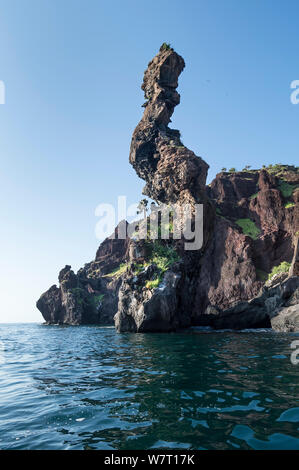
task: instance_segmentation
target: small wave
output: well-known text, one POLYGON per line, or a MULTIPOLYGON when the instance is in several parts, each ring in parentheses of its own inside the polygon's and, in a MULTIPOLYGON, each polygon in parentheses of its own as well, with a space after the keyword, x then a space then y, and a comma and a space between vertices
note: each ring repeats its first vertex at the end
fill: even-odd
POLYGON ((188 330, 195 331, 203 333, 223 333, 227 332, 240 333, 273 333, 275 334, 278 333, 270 328, 250 328, 238 330, 236 329, 215 329, 211 327, 207 326, 194 326, 189 328, 188 329, 188 330))

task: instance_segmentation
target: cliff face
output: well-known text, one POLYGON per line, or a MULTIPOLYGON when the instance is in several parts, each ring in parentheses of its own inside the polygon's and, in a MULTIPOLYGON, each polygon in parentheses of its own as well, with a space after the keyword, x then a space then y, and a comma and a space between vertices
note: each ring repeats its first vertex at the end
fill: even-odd
POLYGON ((299 173, 295 170, 291 171, 287 169, 273 174, 263 169, 249 172, 220 173, 207 189, 208 194, 216 208, 216 223, 211 242, 202 258, 202 269, 199 277, 195 307, 196 312, 203 312, 209 304, 216 305, 221 308, 226 308, 235 301, 249 299, 257 295, 272 269, 283 261, 292 262, 295 234, 299 229, 298 205, 299 191, 295 191, 299 184, 299 173))
POLYGON ((144 114, 133 134, 130 151, 130 161, 138 176, 145 180, 144 194, 163 204, 189 204, 193 209, 197 203, 203 204, 203 247, 199 250, 185 252, 183 240, 147 240, 117 239, 118 230, 101 244, 94 260, 74 274, 68 265, 59 273, 59 287, 53 286, 38 299, 37 306, 48 323, 82 324, 87 323, 110 324, 114 321, 118 331, 144 332, 149 331, 169 331, 192 325, 210 325, 214 327, 244 327, 271 326, 282 329, 290 321, 293 329, 299 328, 298 281, 299 185, 298 168, 278 165, 267 169, 219 173, 210 185, 206 186, 208 164, 182 144, 179 131, 168 127, 176 105, 181 101, 177 89, 179 76, 185 66, 184 59, 164 44, 145 72, 142 86, 146 100, 144 114), (289 282, 285 273, 279 285, 269 286, 265 284, 271 270, 283 262, 293 263, 289 273, 293 276, 289 282), (283 311, 283 320, 275 318, 283 311))

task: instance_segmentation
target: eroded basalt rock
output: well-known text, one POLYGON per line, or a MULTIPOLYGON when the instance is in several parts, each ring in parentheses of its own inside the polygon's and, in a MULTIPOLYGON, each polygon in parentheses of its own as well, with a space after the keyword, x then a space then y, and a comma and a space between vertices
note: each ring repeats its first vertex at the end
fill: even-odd
POLYGON ((182 277, 182 273, 178 265, 174 266, 164 274, 158 287, 154 289, 149 288, 145 285, 147 281, 158 275, 158 268, 154 265, 149 265, 140 273, 134 276, 128 276, 123 280, 119 295, 119 300, 118 311, 115 317, 115 325, 118 332, 130 331, 131 332, 167 332, 176 330, 180 328, 190 326, 190 316, 187 311, 184 314, 178 303, 178 294, 182 277))
POLYGON ((210 243, 202 257, 202 268, 199 275, 196 301, 194 307, 195 315, 199 324, 205 324, 206 319, 203 315, 209 305, 217 305, 220 309, 225 309, 235 302, 242 300, 246 301, 258 295, 259 290, 264 284, 273 267, 284 261, 291 262, 294 251, 293 241, 295 232, 298 228, 298 203, 296 186, 299 182, 299 176, 297 171, 285 171, 278 177, 263 169, 261 170, 218 174, 207 189, 208 194, 216 208, 217 214, 215 226, 210 243), (256 236, 249 235, 237 224, 245 220, 251 222, 256 229, 256 236), (292 195, 285 197, 281 189, 282 181, 295 189, 292 195), (284 207, 291 201, 290 207, 284 207))
POLYGON ((41 296, 37 302, 36 305, 39 311, 42 313, 43 317, 48 324, 57 324, 63 321, 64 313, 62 306, 61 293, 61 289, 54 285, 53 285, 43 294, 41 296))
MULTIPOLYGON (((184 67, 183 59, 172 50, 166 50, 162 48, 155 58, 151 61, 145 73, 142 87, 147 101, 144 114, 133 135, 130 152, 130 161, 139 176, 147 182, 143 193, 160 202, 170 204, 177 203, 193 205, 200 202, 204 204, 204 243, 202 249, 192 253, 181 251, 181 270, 184 274, 176 292, 176 315, 180 315, 180 310, 189 311, 189 324, 205 324, 210 316, 211 309, 226 309, 236 302, 247 301, 257 296, 272 268, 284 261, 291 261, 293 254, 292 241, 297 222, 296 217, 298 202, 295 195, 290 196, 295 201, 286 208, 288 202, 283 192, 283 185, 290 185, 295 189, 298 182, 298 172, 291 168, 283 171, 280 175, 272 174, 264 169, 259 171, 247 171, 219 174, 209 187, 205 186, 208 165, 180 142, 180 132, 171 130, 168 125, 175 106, 179 103, 180 99, 176 91, 178 77, 184 67), (214 222, 214 210, 218 215, 214 222), (249 225, 248 234, 245 225, 249 225)), ((131 323, 134 319, 134 310, 143 309, 143 303, 149 300, 139 296, 137 300, 129 283, 121 296, 119 311, 124 319, 126 310, 131 323)), ((251 325, 260 325, 259 318, 254 318, 251 314, 251 325)), ((176 248, 180 249, 180 244, 176 243, 176 248)), ((154 322, 149 322, 152 329, 154 322)))
POLYGON ((168 128, 175 106, 180 103, 180 97, 176 89, 178 85, 178 78, 185 65, 184 60, 172 49, 166 49, 162 46, 159 52, 149 64, 145 72, 142 86, 147 100, 143 116, 133 134, 130 151, 130 162, 138 175, 146 181, 143 193, 160 203, 167 204, 189 205, 194 216, 195 205, 200 203, 204 205, 204 216, 203 245, 202 250, 186 251, 182 250, 182 243, 173 241, 173 246, 180 254, 180 272, 174 272, 172 267, 164 275, 162 285, 154 289, 135 289, 135 283, 128 277, 124 280, 120 293, 118 312, 115 318, 117 330, 125 331, 127 327, 131 331, 169 331, 192 324, 192 307, 195 295, 196 281, 200 267, 199 261, 203 249, 208 243, 211 233, 215 213, 206 193, 207 163, 182 144, 179 131, 168 128))
POLYGON ((252 328, 271 328, 278 331, 299 331, 299 276, 294 276, 283 281, 271 287, 264 287, 260 294, 256 297, 248 301, 237 302, 229 308, 210 317, 209 325, 216 329, 236 329, 238 330, 252 328))
POLYGON ((299 276, 299 234, 297 233, 296 232, 294 239, 294 253, 290 269, 289 275, 292 276, 299 276))
POLYGON ((162 48, 149 64, 144 76, 142 87, 147 101, 143 117, 133 133, 130 151, 130 162, 139 176, 147 182, 143 192, 154 200, 164 203, 187 203, 202 202, 205 197, 205 184, 209 165, 183 145, 180 139, 180 132, 168 127, 175 107, 180 101, 180 96, 176 90, 178 83, 178 78, 185 65, 183 58, 172 49, 166 50, 162 48))
POLYGON ((118 238, 119 231, 123 229, 123 225, 127 226, 127 222, 123 221, 115 228, 115 232, 102 243, 97 252, 95 260, 87 264, 82 268, 76 274, 71 270, 71 266, 67 265, 60 271, 58 278, 59 282, 59 286, 54 285, 47 291, 43 294, 37 302, 37 307, 42 314, 47 324, 65 324, 69 325, 92 324, 112 325, 114 321, 114 316, 117 311, 118 303, 118 293, 121 283, 121 276, 113 275, 113 270, 119 267, 121 263, 125 262, 129 243, 129 239, 118 238))
POLYGON ((68 265, 59 274, 59 287, 53 286, 39 299, 37 306, 48 323, 82 324, 87 323, 111 323, 114 316, 117 330, 138 332, 157 331, 171 331, 192 325, 211 325, 217 328, 242 328, 271 326, 280 331, 298 331, 298 287, 294 287, 298 279, 299 187, 299 172, 295 167, 286 167, 277 171, 263 169, 238 172, 223 172, 217 175, 210 185, 206 187, 207 163, 182 144, 179 131, 168 127, 176 105, 181 101, 177 89, 179 76, 185 65, 184 60, 170 48, 163 46, 147 67, 142 86, 146 99, 144 115, 133 133, 130 151, 130 161, 139 177, 146 181, 144 193, 158 202, 169 204, 190 204, 193 208, 198 202, 204 205, 204 232, 202 249, 194 251, 184 251, 184 240, 171 240, 167 242, 178 252, 179 262, 172 264, 163 275, 156 264, 148 260, 147 243, 118 238, 118 226, 115 233, 100 245, 95 260, 87 264, 75 274, 68 265), (271 269, 284 261, 292 262, 289 280, 288 273, 275 277, 272 285, 265 284, 271 269), (124 262, 128 268, 119 275, 109 275, 124 262), (154 283, 159 277, 159 286, 154 283))

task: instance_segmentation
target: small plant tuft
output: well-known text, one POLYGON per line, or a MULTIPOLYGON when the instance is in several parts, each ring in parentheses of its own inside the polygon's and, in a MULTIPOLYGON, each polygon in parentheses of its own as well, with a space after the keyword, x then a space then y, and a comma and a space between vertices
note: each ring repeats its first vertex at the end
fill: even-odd
POLYGON ((177 253, 174 248, 166 245, 163 245, 157 242, 153 244, 153 246, 152 253, 150 261, 151 262, 156 264, 162 274, 169 269, 170 266, 174 263, 178 261, 179 261, 179 257, 177 253))
POLYGON ((271 280, 276 274, 283 273, 288 273, 291 265, 292 264, 285 261, 280 264, 281 265, 275 266, 274 266, 271 272, 268 277, 268 280, 271 280))
POLYGON ((292 194, 296 188, 296 187, 289 184, 285 181, 281 180, 280 179, 279 188, 284 198, 289 198, 292 194))
POLYGON ((172 48, 171 49, 171 44, 167 43, 164 42, 161 46, 160 49, 162 51, 167 50, 171 50, 172 48))
POLYGON ((159 271, 157 277, 154 279, 146 282, 146 288, 150 288, 152 289, 157 287, 162 281, 164 273, 170 268, 172 264, 179 261, 180 259, 176 251, 173 247, 164 245, 156 241, 150 245, 149 244, 150 254, 147 260, 147 264, 156 264, 159 271))
POLYGON ((145 287, 148 289, 154 289, 158 287, 161 281, 161 277, 159 275, 159 277, 153 280, 151 280, 147 281, 145 287))
POLYGON ((250 237, 255 240, 257 239, 259 234, 260 234, 260 230, 251 219, 245 218, 243 219, 238 219, 236 222, 236 223, 242 230, 244 234, 250 237))
POLYGON ((114 269, 112 272, 105 275, 102 277, 113 277, 117 278, 119 277, 126 272, 127 268, 127 264, 125 263, 121 263, 118 268, 114 269))

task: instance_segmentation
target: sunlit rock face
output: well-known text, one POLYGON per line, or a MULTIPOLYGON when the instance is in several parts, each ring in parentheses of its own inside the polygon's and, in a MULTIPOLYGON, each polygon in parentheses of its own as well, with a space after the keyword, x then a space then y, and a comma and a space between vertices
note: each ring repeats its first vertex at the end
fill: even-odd
POLYGON ((184 60, 172 48, 168 49, 162 46, 158 54, 153 58, 145 72, 142 87, 146 99, 144 115, 133 133, 130 151, 130 162, 133 166, 138 176, 147 181, 143 193, 155 200, 164 203, 188 203, 201 202, 205 197, 205 188, 207 173, 209 167, 207 163, 182 144, 179 131, 168 127, 175 107, 180 103, 180 96, 176 90, 178 83, 178 78, 185 66, 184 60))
MULTIPOLYGON (((284 261, 291 262, 294 251, 294 235, 298 227, 298 203, 299 193, 294 190, 298 187, 298 169, 291 166, 277 172, 264 170, 221 172, 210 185, 206 187, 207 163, 182 144, 179 131, 168 128, 175 107, 180 103, 180 97, 176 90, 179 76, 185 65, 184 61, 174 50, 163 45, 146 69, 142 86, 146 99, 144 115, 133 133, 130 152, 130 161, 139 177, 145 180, 144 194, 162 203, 171 204, 177 203, 194 205, 201 202, 204 206, 204 233, 202 250, 186 253, 179 243, 173 244, 180 253, 180 264, 174 268, 180 272, 180 279, 172 293, 172 301, 168 304, 171 314, 165 316, 165 307, 160 307, 161 315, 157 314, 157 301, 162 295, 162 290, 158 288, 149 291, 144 288, 135 289, 128 273, 120 290, 118 312, 115 318, 118 331, 150 331, 169 330, 192 324, 207 325, 216 325, 215 318, 222 315, 222 310, 241 301, 247 301, 258 295, 271 269, 284 261), (293 193, 288 201, 285 191, 293 193)), ((247 313, 242 316, 242 325, 254 326, 271 325, 268 316, 263 319, 253 317, 248 308, 247 313)), ((238 316, 231 316, 231 327, 236 329, 238 316)), ((292 264, 292 274, 297 272, 297 259, 292 264)), ((295 252, 298 246, 295 242, 295 252)))
MULTIPOLYGON (((208 164, 182 144, 179 131, 168 127, 175 108, 180 102, 180 96, 177 91, 179 77, 185 66, 184 59, 172 49, 164 44, 145 70, 142 87, 146 100, 144 113, 132 136, 129 159, 138 176, 145 180, 144 194, 160 203, 167 204, 189 205, 193 212, 196 204, 204 204, 204 216, 205 222, 203 240, 204 246, 208 243, 214 218, 214 211, 206 195, 206 183, 208 164)), ((198 267, 198 260, 201 255, 200 250, 185 253, 180 242, 174 242, 173 246, 180 252, 180 261, 170 268, 161 278, 160 284, 153 289, 146 288, 147 283, 143 278, 145 273, 140 273, 135 277, 129 272, 124 280, 120 290, 118 311, 115 317, 115 324, 118 331, 169 331, 190 325, 192 321, 192 305, 195 294, 194 288, 198 267)), ((147 276, 152 272, 147 270, 147 276)))
POLYGON ((289 328, 293 331, 299 330, 298 304, 299 244, 299 172, 297 167, 276 165, 259 170, 227 171, 223 169, 210 184, 206 185, 208 164, 182 144, 179 131, 169 127, 174 109, 181 102, 177 90, 179 77, 185 66, 184 59, 164 43, 145 71, 142 86, 145 96, 144 113, 132 136, 129 160, 139 177, 145 181, 144 194, 158 202, 170 206, 174 204, 191 206, 194 215, 196 204, 203 204, 203 243, 200 249, 188 251, 184 250, 184 240, 137 240, 118 238, 119 225, 112 236, 107 238, 99 247, 94 261, 87 264, 75 274, 68 265, 59 273, 59 287, 53 286, 40 297, 37 306, 48 323, 82 324, 87 323, 110 324, 114 321, 117 332, 135 332, 173 331, 193 325, 208 325, 217 328, 239 328, 268 326, 285 331, 289 328), (273 268, 285 262, 290 263, 290 270, 273 278, 276 284, 269 286, 266 281, 273 268))

